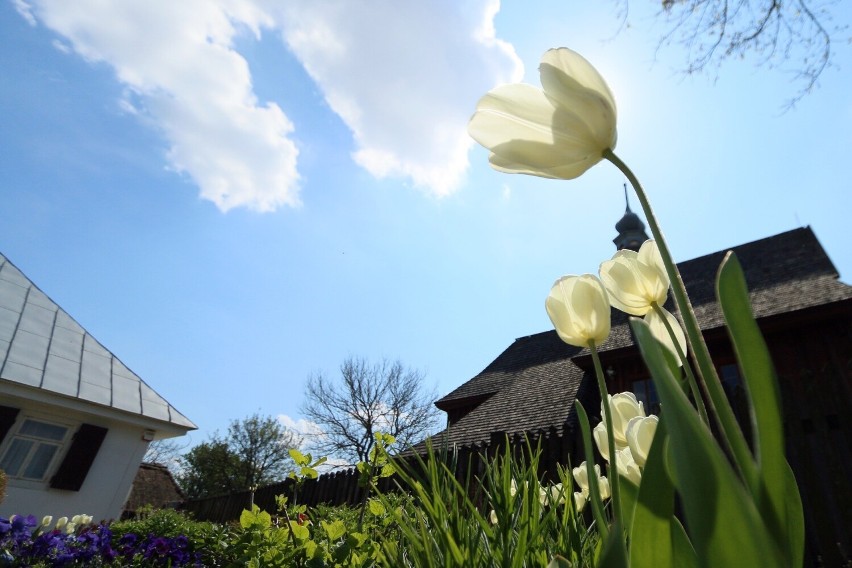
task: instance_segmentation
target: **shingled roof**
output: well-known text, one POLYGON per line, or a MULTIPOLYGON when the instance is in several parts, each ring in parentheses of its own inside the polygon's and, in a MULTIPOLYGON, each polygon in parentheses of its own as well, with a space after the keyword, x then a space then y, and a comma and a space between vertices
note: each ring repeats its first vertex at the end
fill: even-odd
POLYGON ((137 512, 144 507, 149 506, 155 509, 174 508, 184 501, 185 497, 167 467, 159 464, 142 462, 139 468, 123 511, 122 518, 133 518, 137 512))
MULTIPOLYGON (((444 410, 480 404, 435 438, 451 444, 472 445, 487 442, 491 432, 519 433, 534 430, 550 430, 560 435, 573 414, 574 401, 593 380, 583 381, 586 372, 575 362, 586 358, 588 351, 564 344, 552 330, 518 339, 480 373, 436 402, 436 406, 444 410)), ((835 303, 852 301, 852 288, 838 280, 838 273, 811 229, 807 227, 794 230, 732 248, 744 269, 755 317, 759 319, 835 303)), ((723 321, 714 293, 715 274, 727 251, 721 251, 677 264, 689 293, 700 325, 705 331, 720 327, 723 321)), ((608 352, 633 346, 626 314, 613 310, 611 335, 598 350, 608 352)))
POLYGON ((195 429, 195 425, 136 375, 36 286, 4 256, 0 253, 0 380, 7 381, 151 418, 185 429, 195 429))

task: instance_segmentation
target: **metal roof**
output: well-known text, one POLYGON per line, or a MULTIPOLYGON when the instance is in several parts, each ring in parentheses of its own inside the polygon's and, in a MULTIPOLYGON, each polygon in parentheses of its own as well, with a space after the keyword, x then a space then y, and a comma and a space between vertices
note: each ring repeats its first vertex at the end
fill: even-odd
POLYGON ((179 412, 126 366, 36 286, 16 267, 4 255, 0 254, 0 379, 44 390, 166 422, 182 428, 195 429, 195 424, 179 412))

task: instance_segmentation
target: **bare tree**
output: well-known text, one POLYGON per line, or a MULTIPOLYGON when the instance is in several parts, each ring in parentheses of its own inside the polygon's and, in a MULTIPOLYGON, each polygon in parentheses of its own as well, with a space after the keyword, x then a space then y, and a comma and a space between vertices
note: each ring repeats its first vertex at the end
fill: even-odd
POLYGON ((146 463, 158 464, 167 468, 173 473, 176 473, 179 466, 181 454, 187 449, 189 442, 185 441, 181 438, 168 438, 170 439, 155 440, 149 443, 148 447, 142 461, 146 463))
MULTIPOLYGON (((788 102, 790 106, 813 90, 824 70, 832 63, 832 45, 847 40, 839 37, 848 30, 848 25, 835 24, 833 11, 844 4, 839 0, 661 0, 661 11, 659 16, 665 20, 667 29, 662 35, 660 47, 677 44, 686 49, 684 72, 690 74, 708 71, 714 73, 722 63, 730 59, 756 58, 757 65, 791 71, 801 88, 788 102)), ((628 0, 616 0, 622 5, 622 14, 626 23, 628 0)))
POLYGON ((389 433, 397 439, 397 448, 405 448, 420 441, 435 429, 438 413, 434 403, 437 393, 425 389, 423 373, 404 367, 400 361, 390 362, 386 360, 373 364, 359 358, 349 357, 340 365, 340 377, 333 380, 319 372, 308 378, 302 415, 317 424, 322 431, 310 440, 311 447, 321 454, 346 461, 350 465, 360 461, 366 461, 375 443, 374 435, 378 432, 389 433))

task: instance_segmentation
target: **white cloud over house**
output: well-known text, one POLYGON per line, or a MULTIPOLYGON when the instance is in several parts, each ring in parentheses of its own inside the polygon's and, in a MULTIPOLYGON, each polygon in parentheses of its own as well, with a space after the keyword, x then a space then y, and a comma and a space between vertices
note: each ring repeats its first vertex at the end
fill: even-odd
POLYGON ((159 130, 167 141, 169 167, 189 177, 205 197, 224 212, 239 206, 262 212, 300 204, 300 176, 298 170, 298 129, 275 102, 260 102, 254 92, 249 64, 233 42, 239 33, 277 33, 322 91, 327 103, 353 132, 353 160, 374 176, 404 178, 436 195, 447 195, 460 185, 468 165, 469 140, 465 127, 477 98, 496 83, 519 80, 523 69, 511 46, 497 39, 492 23, 499 1, 403 3, 387 0, 368 3, 252 0, 112 1, 14 0, 19 13, 31 23, 41 23, 61 36, 63 45, 89 62, 109 64, 127 92, 121 106, 159 130))
POLYGON ((499 82, 519 81, 524 70, 512 47, 496 38, 492 22, 500 3, 495 0, 472 2, 402 2, 383 0, 368 3, 292 0, 279 17, 286 43, 322 90, 329 105, 353 131, 356 147, 352 158, 375 177, 405 177, 438 195, 445 195, 457 188, 468 165, 467 153, 472 143, 466 132, 466 124, 480 95, 499 82))

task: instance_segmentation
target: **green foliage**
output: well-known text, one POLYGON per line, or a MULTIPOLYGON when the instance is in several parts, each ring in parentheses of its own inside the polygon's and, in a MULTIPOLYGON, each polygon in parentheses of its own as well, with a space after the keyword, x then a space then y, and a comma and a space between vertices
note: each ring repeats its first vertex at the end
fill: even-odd
POLYGON ((425 460, 415 456, 411 465, 394 462, 403 486, 411 489, 416 506, 398 509, 395 518, 401 532, 401 540, 383 540, 382 566, 392 567, 401 566, 423 567, 548 566, 558 553, 571 566, 590 566, 597 543, 596 533, 587 529, 583 517, 574 510, 572 479, 567 469, 559 469, 558 476, 561 484, 542 485, 537 477, 538 459, 536 452, 529 451, 530 459, 514 461, 508 452, 488 465, 482 478, 456 479, 454 466, 431 451, 425 460))
POLYGON ((392 476, 395 470, 388 453, 388 448, 396 442, 395 436, 385 433, 379 432, 374 435, 374 444, 368 454, 368 461, 359 462, 356 467, 359 474, 359 483, 364 489, 360 510, 358 527, 359 533, 363 526, 363 521, 370 495, 376 491, 376 485, 380 479, 392 476))
MULTIPOLYGON (((294 504, 298 504, 298 495, 306 479, 316 479, 320 473, 315 469, 327 461, 327 457, 323 456, 314 461, 310 453, 304 454, 299 450, 295 448, 290 448, 289 454, 295 465, 296 469, 290 471, 288 477, 294 480, 295 484, 293 493, 294 497, 294 504)), ((279 504, 279 509, 284 509, 283 504, 279 504)))
POLYGON ((717 280, 717 293, 746 387, 753 427, 753 444, 758 471, 759 486, 752 489, 756 504, 777 545, 783 550, 793 566, 801 566, 804 555, 804 530, 801 500, 785 455, 781 402, 777 379, 770 355, 758 326, 752 316, 744 274, 735 254, 729 252, 720 267, 717 280))
POLYGON ((263 417, 255 414, 244 419, 232 421, 229 426, 227 436, 213 435, 211 439, 194 447, 181 458, 181 471, 177 476, 177 480, 187 497, 193 499, 247 490, 253 487, 276 482, 285 478, 291 461, 290 450, 299 444, 299 439, 272 416, 263 417))
POLYGON ((226 442, 214 439, 208 442, 204 442, 194 447, 181 458, 182 467, 176 478, 186 496, 191 499, 227 494, 241 490, 235 473, 239 468, 239 458, 230 451, 226 442))
POLYGON ((215 523, 196 521, 184 513, 170 509, 154 510, 142 510, 139 518, 113 522, 110 526, 114 542, 118 542, 123 535, 132 534, 144 536, 150 534, 161 537, 175 538, 181 536, 187 537, 191 551, 201 552, 205 566, 227 566, 231 557, 231 545, 234 534, 230 527, 215 523))
POLYGON ((632 568, 654 568, 664 566, 675 566, 685 568, 697 567, 697 558, 680 522, 674 515, 675 501, 675 488, 665 464, 665 458, 668 442, 663 422, 657 429, 644 471, 630 528, 629 554, 632 568))

